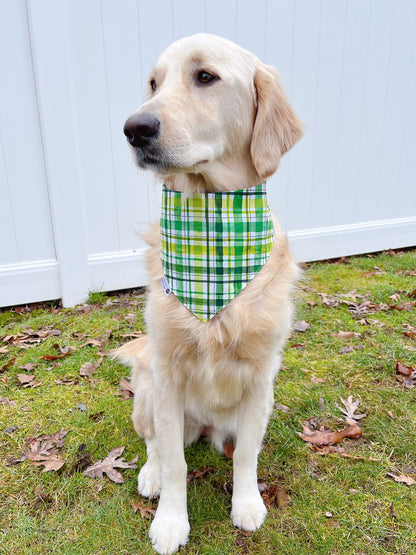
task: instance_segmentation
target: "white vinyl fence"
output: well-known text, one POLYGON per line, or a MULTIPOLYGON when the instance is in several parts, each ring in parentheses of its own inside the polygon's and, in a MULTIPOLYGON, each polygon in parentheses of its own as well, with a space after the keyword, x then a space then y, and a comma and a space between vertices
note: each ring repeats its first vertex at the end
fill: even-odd
POLYGON ((135 169, 122 130, 124 120, 141 104, 147 75, 158 54, 174 39, 200 31, 222 35, 255 52, 264 61, 279 68, 292 103, 306 126, 305 138, 283 159, 278 174, 268 181, 271 205, 288 234, 297 259, 307 261, 416 244, 416 1, 409 0, 0 0, 0 306, 61 298, 66 306, 81 302, 90 290, 114 290, 147 284, 143 260, 144 245, 137 235, 159 217, 159 187, 148 174, 135 169))

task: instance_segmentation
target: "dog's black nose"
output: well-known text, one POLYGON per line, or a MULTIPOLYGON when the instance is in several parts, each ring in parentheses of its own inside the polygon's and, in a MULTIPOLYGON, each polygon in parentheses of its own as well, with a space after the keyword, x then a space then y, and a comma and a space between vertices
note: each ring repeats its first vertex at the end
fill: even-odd
POLYGON ((148 145, 152 140, 156 138, 159 132, 160 124, 159 120, 149 114, 131 115, 125 122, 123 130, 130 144, 135 147, 142 147, 148 145))

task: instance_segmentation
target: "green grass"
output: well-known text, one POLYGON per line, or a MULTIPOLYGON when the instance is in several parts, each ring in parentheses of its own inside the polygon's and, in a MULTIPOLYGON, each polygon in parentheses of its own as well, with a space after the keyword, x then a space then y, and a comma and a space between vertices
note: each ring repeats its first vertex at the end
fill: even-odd
MULTIPOLYGON (((186 450, 189 471, 211 466, 215 470, 188 485, 188 502, 191 532, 186 554, 363 554, 416 554, 416 487, 395 482, 387 473, 400 474, 416 478, 416 388, 406 388, 396 380, 394 366, 397 360, 416 369, 416 340, 403 335, 405 323, 416 328, 416 307, 411 305, 416 284, 416 251, 406 251, 397 256, 390 253, 352 258, 336 263, 310 264, 297 291, 297 319, 309 322, 310 330, 293 333, 286 348, 282 369, 276 382, 276 402, 289 408, 286 413, 277 408, 272 416, 259 460, 259 478, 289 492, 291 502, 282 510, 272 507, 263 527, 251 536, 233 528, 229 515, 232 496, 224 485, 232 481, 232 463, 201 441, 186 450), (358 411, 368 414, 361 422, 362 437, 357 440, 344 439, 334 452, 324 455, 310 449, 297 435, 308 418, 333 430, 345 426, 336 404, 350 395, 361 401, 358 411), (324 306, 322 294, 343 301, 352 290, 357 303, 365 298, 378 305, 365 323, 342 302, 334 307, 324 306), (334 336, 340 330, 357 332, 361 335, 344 340, 334 336), (348 345, 355 349, 344 354, 339 351, 348 345)), ((139 497, 136 488, 137 470, 122 470, 125 482, 119 486, 107 478, 91 479, 80 472, 88 456, 92 462, 104 458, 112 447, 126 446, 123 455, 129 461, 138 453, 140 466, 145 460, 144 443, 136 436, 130 420, 131 400, 121 400, 119 383, 129 372, 106 357, 91 378, 80 377, 79 370, 84 362, 97 362, 103 350, 107 353, 143 327, 144 296, 136 293, 114 297, 91 293, 88 305, 56 311, 54 305, 0 312, 0 371, 0 397, 15 403, 0 405, 0 554, 122 554, 153 553, 147 535, 150 521, 133 512, 132 503, 153 506, 157 504, 139 497), (66 463, 59 472, 44 472, 27 460, 16 464, 28 437, 57 432, 62 428, 68 431, 61 453, 66 463), (1 339, 29 328, 36 331, 49 327, 61 333, 22 347, 1 339), (18 384, 18 373, 32 373, 41 386, 24 389, 18 384), (57 346, 77 348, 71 354, 50 362, 40 357, 60 354, 57 346), (77 382, 72 385, 56 385, 55 379, 77 382), (36 364, 30 372, 20 368, 29 363, 36 364), (4 431, 13 425, 19 428, 10 434, 4 431), (80 404, 86 405, 83 412, 75 407, 80 404)))

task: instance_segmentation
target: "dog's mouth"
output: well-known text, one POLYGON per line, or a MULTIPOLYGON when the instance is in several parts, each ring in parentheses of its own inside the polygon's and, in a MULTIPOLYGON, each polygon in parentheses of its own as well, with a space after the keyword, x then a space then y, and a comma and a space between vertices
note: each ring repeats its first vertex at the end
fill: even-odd
POLYGON ((191 166, 191 169, 195 169, 199 168, 204 165, 210 162, 209 161, 208 159, 203 159, 195 163, 191 166))
POLYGON ((144 169, 151 169, 162 173, 166 173, 172 170, 177 166, 171 158, 163 151, 159 148, 155 147, 148 147, 144 148, 135 148, 136 161, 139 166, 144 169))
POLYGON ((202 169, 203 166, 209 162, 209 158, 204 158, 194 163, 187 164, 180 161, 173 155, 158 147, 154 146, 148 146, 144 147, 135 147, 135 155, 138 166, 144 169, 150 169, 162 175, 181 172, 184 173, 194 173, 202 169))

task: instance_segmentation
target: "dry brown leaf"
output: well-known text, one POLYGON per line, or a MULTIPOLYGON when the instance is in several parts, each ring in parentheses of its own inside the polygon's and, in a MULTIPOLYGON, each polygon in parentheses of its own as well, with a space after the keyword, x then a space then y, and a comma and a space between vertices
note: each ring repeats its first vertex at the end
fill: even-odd
POLYGON ((298 321, 294 323, 293 328, 296 331, 300 332, 304 332, 309 329, 310 329, 310 324, 305 321, 298 321))
POLYGON ((20 332, 14 335, 10 335, 0 338, 0 340, 7 344, 8 344, 24 349, 30 348, 34 344, 38 344, 46 339, 51 336, 57 336, 61 334, 61 332, 52 328, 45 327, 35 331, 30 328, 26 328, 21 334, 20 332))
POLYGON ((333 335, 335 337, 343 339, 349 339, 353 337, 361 337, 361 334, 358 332, 346 331, 340 330, 336 333, 331 335, 333 335))
POLYGON ((66 352, 62 352, 58 355, 53 355, 47 354, 41 357, 40 358, 47 361, 55 361, 55 360, 63 358, 71 354, 75 351, 72 349, 66 352))
POLYGON ((202 478, 207 474, 215 470, 215 468, 213 467, 205 467, 198 470, 190 471, 187 475, 187 482, 188 484, 196 479, 201 478, 202 478))
POLYGON ((226 442, 223 447, 223 453, 227 458, 232 459, 233 459, 233 455, 235 448, 234 444, 230 442, 226 442))
POLYGON ((347 346, 345 347, 344 347, 339 350, 339 354, 346 354, 351 352, 354 351, 354 347, 352 346, 347 346))
POLYGON ((325 379, 321 378, 319 378, 312 376, 310 380, 312 384, 318 384, 325 383, 326 381, 325 379))
POLYGON ((134 513, 136 514, 139 509, 142 518, 144 518, 149 519, 150 517, 155 515, 156 509, 155 507, 151 507, 131 502, 131 504, 133 508, 134 513))
POLYGON ((33 387, 37 387, 41 385, 41 382, 37 381, 35 381, 35 375, 19 374, 17 376, 19 383, 23 388, 33 387))
POLYGON ((35 367, 39 365, 39 363, 28 363, 23 366, 21 366, 18 368, 24 370, 27 372, 32 372, 35 368, 35 367))
POLYGON ((26 440, 27 447, 24 447, 26 458, 32 461, 35 466, 44 466, 43 472, 59 470, 65 463, 62 457, 57 453, 56 449, 63 447, 65 442, 63 438, 67 435, 68 431, 62 429, 54 434, 42 435, 37 437, 29 436, 26 440))
POLYGON ((274 405, 274 409, 278 411, 280 411, 284 413, 288 413, 290 412, 290 408, 284 405, 279 403, 275 403, 274 405))
POLYGON ((387 476, 392 477, 394 481, 399 483, 403 483, 409 486, 416 484, 416 480, 413 478, 409 476, 403 475, 402 474, 398 475, 391 473, 387 473, 387 476))
POLYGON ((100 357, 96 363, 94 364, 90 361, 83 364, 82 365, 79 372, 81 376, 86 377, 91 377, 92 375, 97 369, 101 364, 103 360, 103 357, 100 357))
POLYGON ((404 336, 409 338, 412 339, 416 340, 416 328, 408 324, 403 324, 403 326, 405 329, 405 331, 403 333, 404 336))
POLYGON ((5 371, 15 363, 16 359, 16 357, 15 357, 11 359, 0 368, 0 373, 4 372, 5 371))
POLYGON ((76 385, 80 382, 79 381, 78 379, 66 378, 61 378, 63 379, 58 379, 54 380, 56 385, 65 385, 69 386, 76 385))
POLYGON ((396 374, 396 379, 406 387, 413 388, 416 384, 416 369, 405 365, 400 362, 396 362, 395 366, 396 374))
POLYGON ((26 455, 28 459, 30 459, 35 466, 44 466, 42 472, 54 471, 58 471, 65 463, 65 462, 61 456, 53 453, 49 455, 43 455, 32 453, 27 450, 26 455))
POLYGON ((65 443, 64 437, 68 434, 68 430, 61 429, 61 430, 52 434, 44 434, 36 437, 30 436, 26 439, 26 443, 32 453, 33 452, 43 454, 50 454, 53 449, 63 447, 65 443))
POLYGON ((407 377, 411 376, 412 373, 415 372, 415 369, 411 367, 405 365, 400 362, 396 362, 395 367, 396 372, 403 375, 407 377))
POLYGON ((279 488, 275 485, 268 486, 264 481, 258 480, 258 487, 266 507, 269 511, 271 507, 276 507, 280 510, 282 510, 291 503, 291 499, 288 490, 284 488, 279 488))
POLYGON ((13 406, 17 405, 16 404, 16 401, 10 401, 8 397, 4 398, 0 397, 0 405, 13 406))
POLYGON ((121 456, 124 450, 124 447, 119 447, 111 450, 108 454, 106 458, 101 461, 99 461, 86 469, 83 474, 93 478, 102 478, 104 473, 109 477, 109 479, 116 483, 123 483, 124 480, 122 474, 115 468, 137 468, 135 462, 139 459, 136 457, 130 462, 125 461, 121 456))
POLYGON ((303 425, 303 433, 298 433, 299 437, 306 442, 311 443, 320 447, 322 446, 333 445, 340 442, 346 437, 354 439, 361 438, 362 432, 359 426, 355 423, 354 423, 340 431, 334 431, 325 430, 322 426, 320 430, 312 430, 307 425, 303 425))
POLYGON ((116 395, 121 395, 124 401, 125 400, 135 397, 134 396, 134 390, 132 385, 131 382, 126 379, 122 379, 119 384, 120 388, 121 386, 121 391, 116 395))
POLYGON ((352 421, 360 420, 367 416, 365 413, 357 415, 355 413, 360 403, 359 400, 354 401, 351 395, 345 400, 340 398, 342 403, 345 407, 342 407, 336 403, 337 408, 343 413, 344 417, 348 420, 354 420, 352 421))

